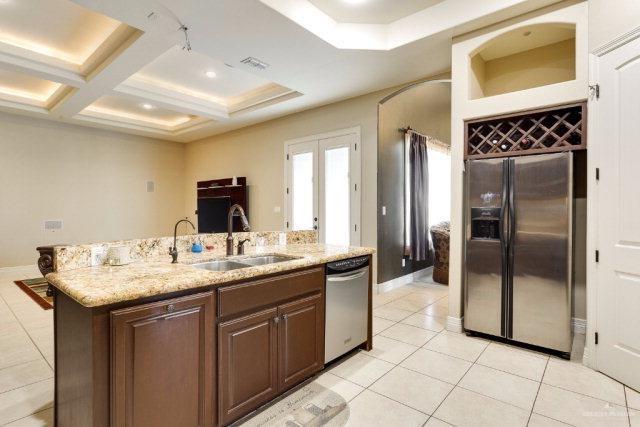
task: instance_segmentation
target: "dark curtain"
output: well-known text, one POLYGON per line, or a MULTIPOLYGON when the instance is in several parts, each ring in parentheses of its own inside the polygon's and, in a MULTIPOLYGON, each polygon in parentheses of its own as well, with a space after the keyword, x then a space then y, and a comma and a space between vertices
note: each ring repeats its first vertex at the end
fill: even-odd
POLYGON ((409 154, 410 174, 409 178, 411 206, 410 213, 410 255, 412 260, 419 261, 425 261, 430 259, 431 253, 431 247, 429 235, 428 210, 428 187, 428 170, 427 137, 410 131, 409 146, 408 150, 409 154))

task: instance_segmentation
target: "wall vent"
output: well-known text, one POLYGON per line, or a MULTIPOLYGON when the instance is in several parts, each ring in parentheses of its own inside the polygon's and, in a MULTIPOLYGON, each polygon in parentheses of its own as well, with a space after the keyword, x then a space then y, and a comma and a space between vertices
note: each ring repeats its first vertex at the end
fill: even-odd
POLYGON ((61 220, 45 220, 44 223, 44 230, 47 231, 59 231, 63 229, 63 221, 61 220))
POLYGON ((247 57, 240 62, 243 63, 258 69, 263 70, 270 66, 266 63, 253 57, 247 57))

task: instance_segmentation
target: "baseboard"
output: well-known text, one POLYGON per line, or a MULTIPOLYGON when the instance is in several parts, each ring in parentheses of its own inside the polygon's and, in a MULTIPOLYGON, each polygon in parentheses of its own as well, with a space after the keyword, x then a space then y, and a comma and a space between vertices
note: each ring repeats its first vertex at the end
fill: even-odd
POLYGON ((586 334, 586 331, 587 323, 586 319, 577 318, 573 317, 575 318, 572 318, 571 322, 573 333, 578 334, 586 334))
POLYGON ((382 283, 378 283, 377 286, 378 293, 383 293, 388 292, 394 289, 408 284, 413 282, 416 277, 426 274, 433 269, 433 267, 430 267, 402 276, 393 279, 382 283))
POLYGON ((462 333, 463 331, 463 318, 455 317, 451 316, 447 316, 446 323, 446 330, 451 332, 462 333))

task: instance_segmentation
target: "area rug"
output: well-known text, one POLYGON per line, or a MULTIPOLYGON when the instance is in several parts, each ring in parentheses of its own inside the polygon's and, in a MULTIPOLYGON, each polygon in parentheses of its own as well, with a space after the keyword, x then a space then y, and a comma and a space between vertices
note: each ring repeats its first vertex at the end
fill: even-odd
POLYGON ((21 289, 41 307, 46 310, 53 308, 53 298, 46 295, 46 292, 49 285, 45 279, 43 277, 34 279, 18 280, 13 282, 21 289))
POLYGON ((268 426, 297 427, 344 426, 349 418, 349 407, 344 398, 337 393, 320 385, 316 381, 306 385, 292 394, 261 411, 250 419, 243 422, 242 426, 268 426))

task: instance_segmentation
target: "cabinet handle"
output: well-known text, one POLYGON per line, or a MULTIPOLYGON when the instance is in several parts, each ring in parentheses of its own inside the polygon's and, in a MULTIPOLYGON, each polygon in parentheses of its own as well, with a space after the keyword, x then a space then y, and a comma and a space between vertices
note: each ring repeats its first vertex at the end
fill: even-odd
POLYGON ((174 304, 170 304, 166 306, 166 310, 168 313, 172 313, 175 309, 175 305, 174 304))
POLYGON ((283 314, 282 317, 282 319, 286 322, 288 320, 288 316, 287 314, 283 314))
POLYGON ((278 324, 280 319, 279 320, 279 316, 278 318, 277 316, 273 318, 273 323, 277 325, 278 324))

